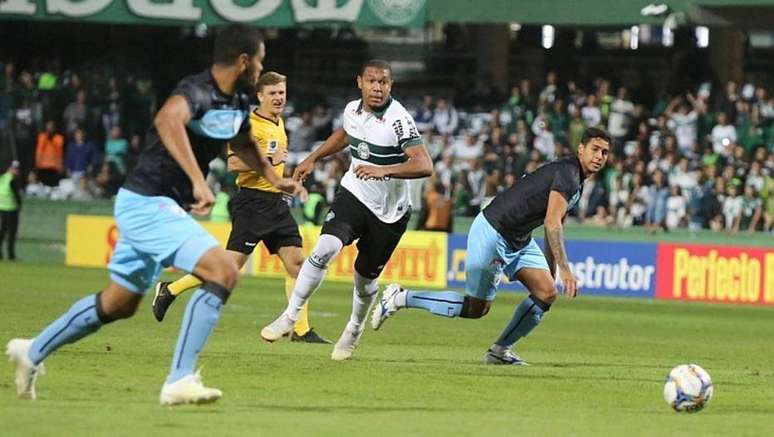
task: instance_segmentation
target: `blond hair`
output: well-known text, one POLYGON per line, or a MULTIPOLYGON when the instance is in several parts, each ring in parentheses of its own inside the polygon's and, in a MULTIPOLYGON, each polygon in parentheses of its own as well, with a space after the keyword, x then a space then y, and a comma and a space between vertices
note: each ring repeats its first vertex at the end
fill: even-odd
POLYGON ((257 92, 261 92, 265 86, 269 86, 276 85, 280 83, 287 83, 287 77, 279 73, 272 71, 268 71, 260 76, 256 88, 257 92))

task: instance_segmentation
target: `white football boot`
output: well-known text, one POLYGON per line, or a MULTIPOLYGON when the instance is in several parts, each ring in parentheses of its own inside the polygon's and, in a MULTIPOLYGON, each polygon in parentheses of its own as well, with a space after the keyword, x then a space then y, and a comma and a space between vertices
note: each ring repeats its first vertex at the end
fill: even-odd
POLYGON ((160 395, 160 405, 201 404, 206 404, 214 402, 222 397, 222 393, 219 389, 205 387, 202 382, 199 370, 196 373, 188 375, 172 383, 165 383, 162 388, 160 395))
POLYGON ((12 339, 7 344, 5 353, 9 357, 9 361, 16 362, 15 382, 17 391, 17 396, 22 399, 36 400, 35 383, 38 375, 45 373, 45 368, 43 364, 34 365, 29 358, 28 353, 32 343, 32 339, 12 339))
POLYGON ((402 290, 401 285, 394 283, 387 286, 383 291, 382 297, 372 311, 371 320, 371 325, 374 330, 378 330, 384 322, 388 318, 400 309, 395 302, 395 295, 402 290))
POLYGON ((291 320, 284 312, 276 320, 262 329, 261 334, 262 339, 269 342, 273 342, 280 339, 285 336, 289 335, 293 330, 296 321, 291 320))
POLYGON ((505 365, 528 366, 529 364, 522 359, 508 348, 498 351, 492 346, 485 354, 483 358, 483 363, 491 365, 505 365))
POLYGON ((344 330, 341 336, 335 345, 330 359, 337 361, 343 361, 351 358, 355 350, 358 345, 364 331, 364 327, 357 331, 350 331, 347 326, 344 330))

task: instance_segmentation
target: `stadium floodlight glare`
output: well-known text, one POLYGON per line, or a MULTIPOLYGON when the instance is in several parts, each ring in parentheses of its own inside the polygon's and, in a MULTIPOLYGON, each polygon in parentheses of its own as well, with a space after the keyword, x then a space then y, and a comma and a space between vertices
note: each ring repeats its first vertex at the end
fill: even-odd
POLYGON ((544 49, 551 49, 554 43, 555 33, 555 28, 550 25, 542 25, 542 45, 544 49))
POLYGON ((630 29, 630 38, 629 45, 630 49, 635 50, 637 50, 639 45, 639 41, 640 27, 638 26, 632 26, 630 29))
POLYGON ((707 48, 709 44, 709 28, 704 26, 700 26, 695 29, 695 35, 696 39, 697 47, 702 48, 707 48))

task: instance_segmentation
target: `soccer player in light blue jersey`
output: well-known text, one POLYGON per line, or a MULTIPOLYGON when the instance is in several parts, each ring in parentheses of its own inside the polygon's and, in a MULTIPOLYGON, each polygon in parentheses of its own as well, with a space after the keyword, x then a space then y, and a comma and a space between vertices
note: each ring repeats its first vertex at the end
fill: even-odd
POLYGON ((215 198, 205 181, 209 162, 219 154, 227 141, 243 161, 285 192, 304 195, 304 191, 298 182, 277 176, 271 169, 271 164, 259 153, 249 137, 248 96, 254 89, 261 71, 265 50, 262 35, 255 29, 234 25, 223 29, 215 39, 213 63, 209 70, 182 79, 158 113, 146 136, 146 145, 137 164, 116 197, 114 211, 120 237, 108 267, 111 281, 107 287, 76 302, 71 308, 32 339, 13 339, 7 345, 6 353, 16 364, 16 385, 18 397, 36 399, 35 382, 46 358, 62 346, 93 334, 104 325, 133 315, 147 289, 155 283, 163 266, 172 266, 200 277, 203 283, 191 298, 185 312, 170 371, 161 391, 160 402, 165 405, 214 402, 222 396, 221 390, 204 387, 196 367, 197 360, 220 316, 222 308, 236 284, 239 272, 235 260, 186 211, 199 215, 209 214, 215 198))

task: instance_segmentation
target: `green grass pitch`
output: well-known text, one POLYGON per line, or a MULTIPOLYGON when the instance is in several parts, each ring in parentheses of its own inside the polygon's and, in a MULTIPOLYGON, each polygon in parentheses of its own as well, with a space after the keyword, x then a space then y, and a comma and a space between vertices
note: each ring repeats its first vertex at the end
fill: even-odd
MULTIPOLYGON (((480 320, 444 319, 417 310, 400 312, 378 332, 367 331, 352 361, 331 362, 329 346, 261 342, 258 331, 282 310, 284 297, 282 281, 245 278, 227 305, 217 329, 200 359, 205 383, 224 390, 224 399, 211 406, 159 407, 158 394, 169 365, 185 302, 177 302, 162 325, 153 320, 147 298, 135 318, 107 326, 95 335, 64 348, 47 360, 48 374, 38 379, 38 401, 19 401, 15 396, 11 363, 4 365, 0 382, 0 436, 91 435, 230 436, 351 435, 670 435, 774 435, 774 309, 587 297, 571 301, 562 297, 533 334, 521 343, 518 351, 531 367, 483 366, 479 360, 505 323, 523 294, 501 293, 488 316, 480 320), (674 413, 662 399, 663 378, 675 364, 697 362, 712 374, 716 395, 704 411, 692 415, 674 413)), ((106 284, 106 270, 0 262, 0 341, 32 335, 68 308, 77 298, 106 284)), ((336 340, 351 310, 351 286, 341 283, 327 283, 311 301, 312 322, 319 333, 336 340)))

